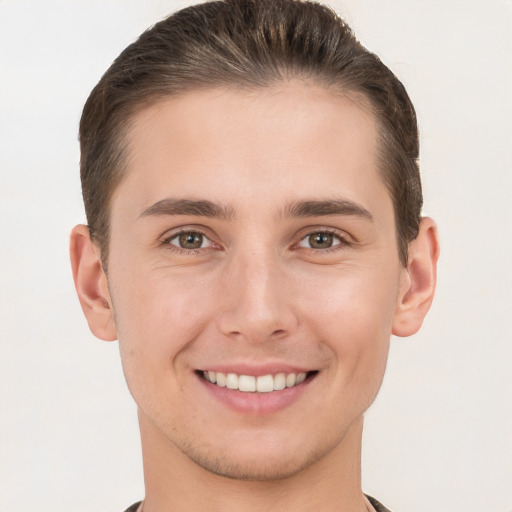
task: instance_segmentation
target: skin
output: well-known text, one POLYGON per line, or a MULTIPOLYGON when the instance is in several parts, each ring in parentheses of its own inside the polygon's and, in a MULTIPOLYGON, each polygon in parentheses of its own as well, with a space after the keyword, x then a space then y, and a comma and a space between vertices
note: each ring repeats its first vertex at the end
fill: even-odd
POLYGON ((392 203, 376 164, 377 126, 363 99, 338 95, 315 84, 293 81, 256 91, 225 89, 199 91, 167 99, 138 113, 129 131, 129 162, 127 174, 112 198, 108 280, 102 268, 99 251, 89 238, 86 226, 76 226, 71 238, 71 255, 77 291, 93 334, 105 340, 119 339, 123 367, 130 391, 138 405, 146 485, 145 511, 305 510, 342 511, 368 510, 361 491, 360 460, 363 414, 376 397, 384 375, 391 333, 406 337, 419 329, 433 297, 438 246, 435 224, 423 218, 418 238, 410 244, 408 266, 400 265, 392 203), (294 399, 272 411, 247 398, 248 407, 233 407, 214 396, 196 370, 215 369, 221 364, 250 371, 283 366, 314 372, 294 399), (197 214, 183 211, 183 200, 213 202, 217 210, 197 214), (201 245, 197 249, 183 247, 183 231, 201 245), (310 208, 312 200, 329 206, 329 211, 310 208))

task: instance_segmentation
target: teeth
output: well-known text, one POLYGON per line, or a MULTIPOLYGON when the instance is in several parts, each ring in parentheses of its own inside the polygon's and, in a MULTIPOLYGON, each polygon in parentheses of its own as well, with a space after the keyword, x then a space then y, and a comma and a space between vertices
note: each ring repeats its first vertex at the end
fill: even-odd
POLYGON ((232 373, 228 373, 226 379, 226 388, 236 390, 234 389, 238 389, 238 377, 236 374, 232 373))
POLYGON ((257 381, 256 388, 258 392, 270 392, 274 391, 274 380, 272 376, 273 375, 264 375, 266 376, 261 376, 257 377, 257 381))
POLYGON ((226 375, 222 373, 218 372, 217 371, 216 378, 216 382, 217 386, 221 387, 225 387, 226 385, 226 375))
POLYGON ((305 381, 307 374, 303 372, 298 374, 292 373, 289 374, 281 373, 274 375, 266 375, 257 377, 248 375, 238 375, 234 373, 227 373, 208 371, 204 371, 203 375, 206 380, 220 387, 225 387, 229 389, 245 392, 255 392, 266 393, 281 390, 298 385, 305 381))
POLYGON ((285 385, 286 383, 286 387, 293 387, 296 383, 296 375, 294 374, 289 374, 286 378, 285 385))
POLYGON ((256 378, 252 376, 242 375, 240 375, 238 379, 238 389, 241 391, 248 392, 252 392, 256 391, 256 378))
POLYGON ((283 373, 279 373, 281 374, 277 374, 274 378, 274 390, 280 390, 285 389, 286 385, 286 375, 283 373))

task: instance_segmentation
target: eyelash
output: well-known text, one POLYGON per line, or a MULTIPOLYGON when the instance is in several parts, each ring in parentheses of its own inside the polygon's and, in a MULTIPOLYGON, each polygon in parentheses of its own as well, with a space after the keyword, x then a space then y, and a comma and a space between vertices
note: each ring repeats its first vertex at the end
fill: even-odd
POLYGON ((309 232, 300 239, 299 244, 295 244, 309 252, 316 254, 324 254, 328 253, 342 250, 352 245, 348 238, 342 234, 342 232, 336 230, 331 228, 315 228, 309 232), (310 247, 306 247, 300 246, 300 243, 309 237, 319 234, 333 235, 332 236, 339 241, 330 247, 321 249, 310 247))
MULTIPOLYGON (((323 254, 341 250, 352 245, 350 241, 337 230, 326 228, 318 228, 308 231, 305 235, 301 237, 298 243, 293 246, 317 254, 323 254), (310 247, 305 247, 300 245, 304 240, 316 234, 322 234, 331 235, 339 242, 330 247, 321 249, 310 247)), ((195 255, 199 254, 206 249, 214 248, 218 247, 202 230, 195 228, 193 229, 183 229, 168 236, 162 240, 162 244, 170 251, 182 255, 195 255), (185 249, 170 242, 186 234, 195 234, 204 237, 210 244, 206 247, 201 247, 194 249, 185 249)))
POLYGON ((162 241, 162 245, 172 252, 182 255, 189 255, 200 254, 200 251, 203 251, 215 245, 210 238, 204 232, 199 229, 195 228, 189 229, 183 229, 177 232, 172 233, 171 235, 166 237, 162 241), (209 247, 201 247, 194 249, 188 249, 180 247, 171 243, 172 240, 176 239, 185 234, 191 234, 200 235, 209 242, 209 247))

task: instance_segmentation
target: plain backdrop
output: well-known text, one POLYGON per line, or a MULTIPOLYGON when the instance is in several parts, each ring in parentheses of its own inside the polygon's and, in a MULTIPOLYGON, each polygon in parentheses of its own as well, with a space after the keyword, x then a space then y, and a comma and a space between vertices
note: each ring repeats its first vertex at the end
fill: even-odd
MULTIPOLYGON (((330 3, 349 21, 364 44, 379 55, 404 82, 417 108, 421 132, 425 211, 439 223, 442 245, 437 298, 421 332, 410 339, 393 339, 387 374, 379 397, 367 414, 363 458, 363 482, 365 491, 376 496, 394 512, 510 512, 512 508, 512 381, 511 325, 512 307, 512 2, 504 0, 347 0, 330 3)), ((74 292, 68 258, 68 235, 73 224, 85 222, 79 185, 77 128, 82 106, 88 94, 113 59, 146 28, 186 2, 147 0, 0 0, 0 512, 87 512, 93 510, 119 512, 144 495, 136 410, 125 386, 116 343, 99 342, 89 333, 74 292)))

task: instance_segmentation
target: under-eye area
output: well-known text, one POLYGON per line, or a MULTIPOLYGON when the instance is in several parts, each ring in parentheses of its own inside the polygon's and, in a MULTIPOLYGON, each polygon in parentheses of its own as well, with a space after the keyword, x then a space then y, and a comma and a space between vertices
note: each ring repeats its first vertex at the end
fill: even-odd
POLYGON ((266 393, 278 391, 297 386, 315 377, 319 371, 314 371, 294 373, 284 373, 270 374, 259 376, 245 375, 241 375, 234 373, 227 373, 201 370, 197 370, 197 374, 205 380, 219 387, 224 387, 228 389, 244 392, 266 393))

